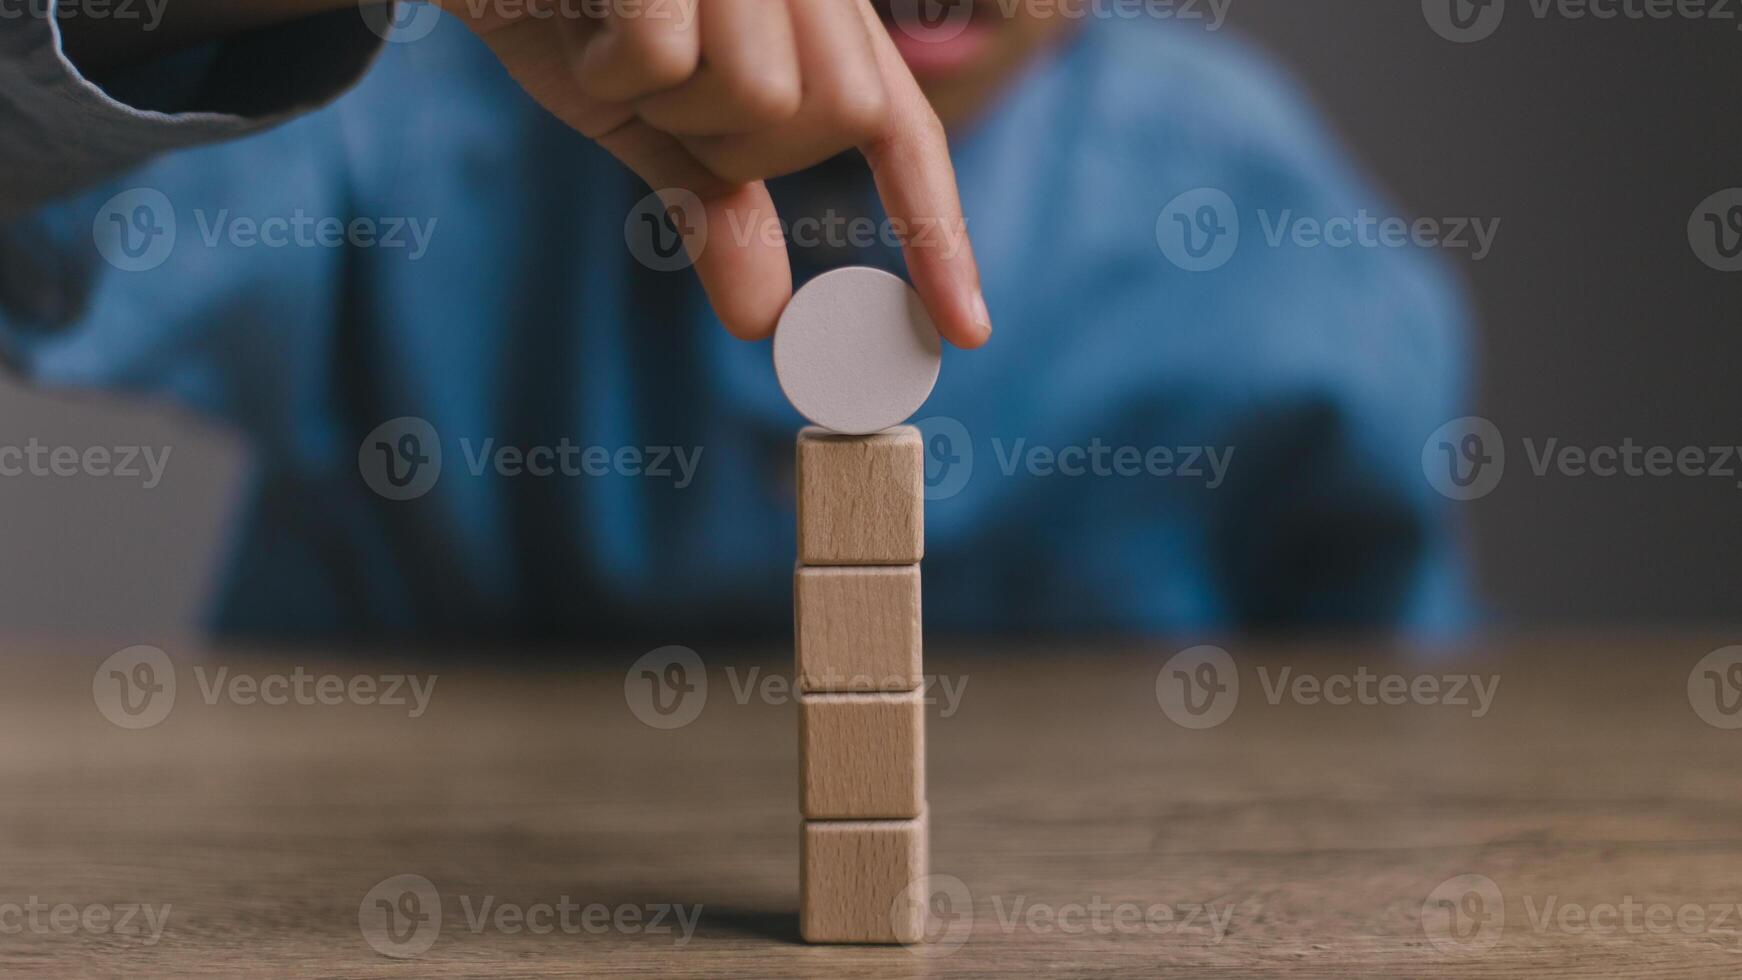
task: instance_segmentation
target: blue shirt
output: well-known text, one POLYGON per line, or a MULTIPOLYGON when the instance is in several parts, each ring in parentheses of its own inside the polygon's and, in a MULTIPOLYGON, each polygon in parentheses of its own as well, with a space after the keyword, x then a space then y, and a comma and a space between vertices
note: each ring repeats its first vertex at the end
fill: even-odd
MULTIPOLYGON (((734 341, 718 326, 690 272, 649 269, 629 248, 645 187, 606 155, 537 108, 463 26, 445 19, 428 38, 380 47, 351 10, 119 75, 87 79, 59 55, 53 25, 31 19, 0 22, 1 352, 37 385, 111 388, 173 399, 239 429, 253 449, 254 470, 212 617, 218 630, 285 637, 406 633, 680 641, 698 631, 770 633, 788 628, 794 537, 791 448, 802 421, 780 395, 766 345, 734 341)), ((1232 41, 1187 26, 1095 23, 1025 73, 975 124, 953 135, 956 166, 997 332, 984 351, 947 351, 937 391, 918 415, 929 448, 925 620, 934 631, 1182 631, 1359 625, 1438 630, 1461 620, 1464 593, 1452 526, 1420 467, 1424 439, 1459 413, 1466 339, 1462 303, 1436 263, 1412 248, 1272 245, 1259 216, 1391 214, 1273 71, 1232 41)), ((775 183, 782 214, 835 242, 792 249, 798 278, 847 262, 901 269, 897 252, 841 230, 852 217, 880 215, 861 165, 848 159, 775 183)))

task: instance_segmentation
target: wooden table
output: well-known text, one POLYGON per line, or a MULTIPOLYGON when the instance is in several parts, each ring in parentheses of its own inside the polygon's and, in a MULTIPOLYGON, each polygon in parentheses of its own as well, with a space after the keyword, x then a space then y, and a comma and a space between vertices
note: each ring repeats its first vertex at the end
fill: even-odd
POLYGON ((1157 675, 1183 644, 934 642, 926 661, 960 698, 939 697, 929 720, 936 942, 921 948, 807 947, 796 940, 795 710, 786 698, 784 653, 705 650, 707 697, 693 723, 663 731, 630 710, 625 668, 642 650, 592 652, 588 671, 572 653, 517 667, 495 652, 436 664, 296 652, 201 654, 174 646, 175 704, 161 723, 133 731, 107 719, 99 664, 121 644, 0 644, 0 976, 759 976, 1508 976, 1742 976, 1742 733, 1705 722, 1689 700, 1689 671, 1726 636, 1514 639, 1432 657, 1370 645, 1282 646, 1226 641, 1241 687, 1225 722, 1199 730, 1175 723, 1157 700, 1157 675), (1312 703, 1310 686, 1366 673, 1371 695, 1424 675, 1498 681, 1489 709, 1440 703, 1450 686, 1408 704, 1312 703), (436 674, 428 705, 320 704, 317 677, 436 674), (248 683, 301 670, 310 703, 250 704, 248 683), (1310 676, 1309 690, 1273 691, 1285 666, 1310 676))

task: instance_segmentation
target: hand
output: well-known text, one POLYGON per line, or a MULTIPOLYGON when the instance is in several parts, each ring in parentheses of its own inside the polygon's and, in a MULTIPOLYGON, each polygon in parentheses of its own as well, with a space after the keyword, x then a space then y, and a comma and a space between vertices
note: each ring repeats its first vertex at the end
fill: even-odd
POLYGON ((867 158, 895 234, 902 237, 909 273, 943 337, 961 348, 979 347, 991 330, 942 127, 866 0, 569 0, 562 13, 534 14, 519 2, 481 13, 477 0, 444 0, 445 9, 468 22, 527 91, 558 118, 604 147, 654 188, 690 190, 702 200, 708 228, 754 230, 755 234, 714 234, 696 257, 696 269, 720 319, 732 334, 749 341, 769 336, 792 293, 792 278, 785 248, 761 232, 776 214, 763 180, 812 166, 855 146, 867 158))

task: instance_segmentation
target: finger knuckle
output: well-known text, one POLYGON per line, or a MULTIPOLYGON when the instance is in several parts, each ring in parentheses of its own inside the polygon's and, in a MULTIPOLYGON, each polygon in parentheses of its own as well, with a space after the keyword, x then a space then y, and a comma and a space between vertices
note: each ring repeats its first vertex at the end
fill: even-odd
POLYGON ((829 114, 839 128, 854 142, 860 142, 877 136, 885 131, 890 115, 890 104, 887 94, 881 86, 859 85, 837 90, 831 93, 829 101, 829 114))
POLYGON ((730 98, 750 120, 761 123, 772 123, 788 120, 798 112, 802 101, 802 88, 795 75, 772 72, 760 72, 740 76, 729 80, 726 86, 730 98))
POLYGON ((697 71, 700 54, 693 38, 670 32, 638 32, 630 47, 640 75, 648 85, 660 89, 674 88, 687 80, 697 71))

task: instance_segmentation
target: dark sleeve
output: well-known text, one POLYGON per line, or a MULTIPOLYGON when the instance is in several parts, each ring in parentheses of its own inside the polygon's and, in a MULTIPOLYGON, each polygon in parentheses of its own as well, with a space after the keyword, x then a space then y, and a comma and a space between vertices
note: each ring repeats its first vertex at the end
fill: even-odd
MULTIPOLYGON (((63 48, 57 0, 50 0, 46 17, 40 5, 5 0, 11 16, 0 17, 0 219, 9 218, 169 151, 243 136, 275 125, 320 106, 342 94, 363 75, 382 42, 356 9, 347 9, 187 51, 120 72, 88 75, 70 60, 63 48)), ((150 4, 136 0, 141 16, 150 16, 150 4)))

